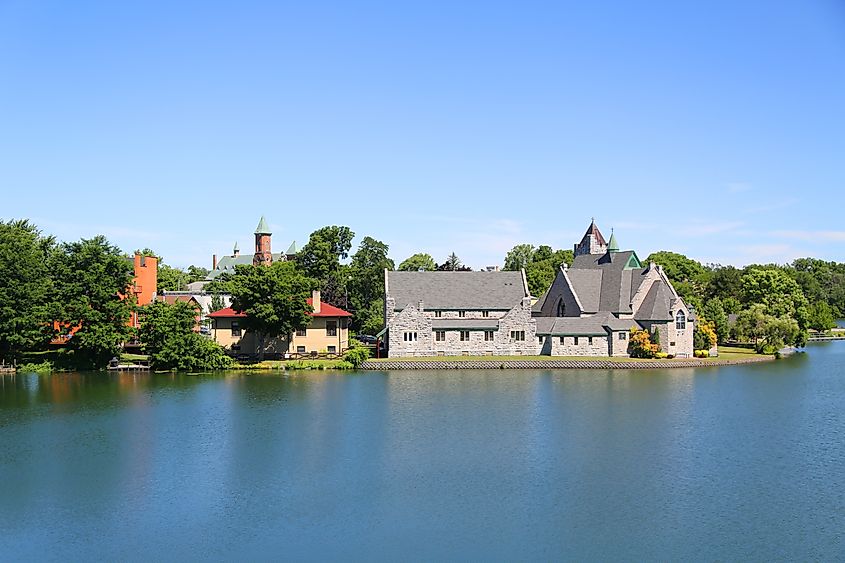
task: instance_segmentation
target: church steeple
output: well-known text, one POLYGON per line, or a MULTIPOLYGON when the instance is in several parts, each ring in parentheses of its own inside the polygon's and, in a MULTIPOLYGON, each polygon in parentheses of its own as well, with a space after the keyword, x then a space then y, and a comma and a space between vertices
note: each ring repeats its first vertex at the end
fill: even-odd
POLYGON ((577 256, 589 254, 602 254, 606 252, 607 248, 607 244, 603 236, 595 223, 593 218, 590 225, 582 238, 581 242, 574 245, 574 255, 577 256))
POLYGON ((272 263, 271 238, 272 234, 263 215, 261 218, 255 232, 255 253, 253 259, 253 265, 268 265, 272 263))
POLYGON ((236 242, 234 243, 233 252, 233 256, 237 257, 240 253, 238 243, 236 242))

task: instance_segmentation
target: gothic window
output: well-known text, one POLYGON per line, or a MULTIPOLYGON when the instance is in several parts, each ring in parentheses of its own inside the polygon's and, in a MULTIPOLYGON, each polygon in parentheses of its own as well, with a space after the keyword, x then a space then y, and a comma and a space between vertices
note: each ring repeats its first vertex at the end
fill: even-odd
POLYGON ((561 317, 565 316, 565 305, 562 298, 560 298, 557 305, 557 311, 556 316, 561 317))
POLYGON ((683 311, 680 309, 676 315, 676 330, 684 330, 686 327, 686 317, 683 311))

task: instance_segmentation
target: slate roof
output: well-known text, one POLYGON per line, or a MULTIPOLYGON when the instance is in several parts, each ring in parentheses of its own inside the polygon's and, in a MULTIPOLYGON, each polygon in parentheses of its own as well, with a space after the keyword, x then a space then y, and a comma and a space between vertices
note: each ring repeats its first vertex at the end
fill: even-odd
POLYGON ((627 331, 633 327, 642 328, 634 319, 620 319, 608 312, 604 312, 586 317, 536 317, 536 335, 552 335, 556 336, 575 335, 607 335, 607 329, 615 331, 627 331))
MULTIPOLYGON (((237 256, 232 255, 220 257, 216 268, 209 273, 207 279, 212 280, 223 273, 234 273, 235 265, 253 265, 254 254, 241 254, 237 256)), ((285 255, 281 253, 272 253, 272 258, 273 262, 285 260, 285 255)))
POLYGON ((387 286, 388 296, 394 298, 396 310, 401 310, 410 305, 416 305, 422 299, 425 309, 456 310, 509 310, 520 303, 528 294, 521 271, 477 272, 455 272, 449 271, 417 272, 389 271, 387 286))
POLYGON ((675 299, 671 290, 667 284, 660 279, 652 285, 643 301, 634 318, 640 320, 672 320, 672 316, 670 310, 675 299))
POLYGON ((572 266, 568 269, 567 274, 580 301, 586 312, 606 311, 616 313, 631 313, 630 301, 642 282, 645 268, 626 269, 628 262, 635 253, 630 250, 620 252, 608 252, 600 255, 596 254, 581 255, 574 258, 572 266))

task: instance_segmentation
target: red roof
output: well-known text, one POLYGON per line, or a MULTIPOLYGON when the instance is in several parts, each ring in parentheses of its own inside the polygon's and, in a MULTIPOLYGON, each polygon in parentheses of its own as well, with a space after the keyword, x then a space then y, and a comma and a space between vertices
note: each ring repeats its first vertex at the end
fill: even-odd
MULTIPOLYGON (((351 317, 352 314, 324 302, 321 305, 321 311, 318 313, 311 313, 311 316, 318 317, 351 317)), ((231 307, 227 307, 207 315, 212 318, 237 318, 246 317, 246 314, 236 312, 231 307)), ((308 297, 307 302, 309 306, 312 305, 312 299, 308 297)))

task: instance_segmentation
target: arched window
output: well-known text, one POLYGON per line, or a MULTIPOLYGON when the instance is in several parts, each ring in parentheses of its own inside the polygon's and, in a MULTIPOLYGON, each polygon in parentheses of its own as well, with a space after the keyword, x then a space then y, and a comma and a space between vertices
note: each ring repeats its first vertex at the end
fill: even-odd
POLYGON ((561 317, 565 316, 565 305, 562 298, 560 298, 557 305, 557 311, 556 316, 561 317))
POLYGON ((681 309, 677 313, 675 318, 676 322, 676 329, 680 330, 684 330, 686 327, 686 318, 685 314, 681 309))

